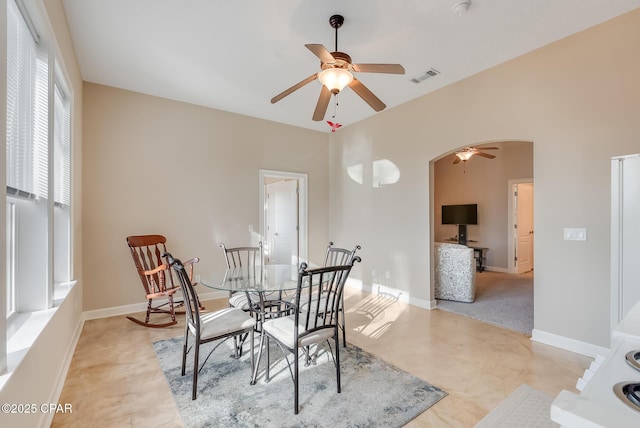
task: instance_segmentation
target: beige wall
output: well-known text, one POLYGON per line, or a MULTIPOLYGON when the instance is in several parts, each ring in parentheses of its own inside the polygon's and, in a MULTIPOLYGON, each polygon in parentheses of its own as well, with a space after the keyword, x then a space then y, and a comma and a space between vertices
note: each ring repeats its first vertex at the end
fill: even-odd
POLYGON ((640 151, 640 122, 637 117, 640 106, 640 57, 637 53, 637 42, 640 38, 640 9, 358 123, 344 128, 333 136, 331 160, 333 181, 331 199, 334 206, 331 219, 331 236, 363 237, 362 244, 367 253, 361 268, 365 281, 374 280, 371 270, 389 269, 392 284, 421 300, 431 300, 430 271, 430 248, 434 238, 431 226, 430 163, 443 154, 473 142, 515 140, 533 141, 535 192, 535 330, 601 346, 609 345, 610 172, 610 157, 640 151), (381 158, 388 158, 400 168, 401 178, 395 185, 380 189, 354 183, 342 172, 349 163, 366 162, 381 158), (563 227, 583 227, 588 229, 588 242, 562 241, 563 227))
MULTIPOLYGON (((529 179, 533 178, 533 148, 531 142, 512 141, 510 142, 492 142, 488 145, 499 149, 486 152, 496 156, 493 160, 475 156, 465 163, 452 164, 455 154, 452 153, 434 162, 434 189, 433 196, 434 241, 443 241, 457 234, 457 225, 441 225, 441 206, 455 204, 478 204, 478 225, 467 226, 468 239, 477 241, 474 245, 487 247, 487 268, 506 272, 508 268, 508 228, 509 224, 508 209, 509 196, 508 189, 508 180, 529 179)), ((476 145, 485 142, 471 142, 467 145, 476 145)))
POLYGON ((89 83, 84 84, 84 145, 83 168, 84 204, 84 266, 85 270, 84 311, 144 302, 144 294, 125 241, 127 235, 162 234, 167 237, 169 251, 179 258, 201 257, 197 272, 203 274, 225 268, 219 244, 246 245, 252 243, 259 228, 259 169, 267 169, 308 174, 309 215, 309 253, 311 260, 320 260, 329 238, 328 196, 328 142, 325 134, 234 114, 89 83))

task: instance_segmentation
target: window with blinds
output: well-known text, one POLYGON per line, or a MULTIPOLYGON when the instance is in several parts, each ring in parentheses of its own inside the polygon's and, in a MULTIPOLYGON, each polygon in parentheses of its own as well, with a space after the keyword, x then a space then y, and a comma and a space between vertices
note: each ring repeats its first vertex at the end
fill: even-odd
POLYGON ((16 3, 9 1, 7 5, 7 153, 7 181, 8 193, 30 198, 47 198, 48 194, 48 73, 48 64, 47 53, 38 46, 39 36, 28 28, 30 19, 24 19, 16 3))
POLYGON ((22 0, 7 0, 7 95, 6 140, 7 234, 12 239, 7 242, 7 314, 47 309, 56 303, 58 288, 71 280, 71 104, 62 75, 55 61, 50 60, 53 55, 44 42, 46 38, 39 32, 22 0))

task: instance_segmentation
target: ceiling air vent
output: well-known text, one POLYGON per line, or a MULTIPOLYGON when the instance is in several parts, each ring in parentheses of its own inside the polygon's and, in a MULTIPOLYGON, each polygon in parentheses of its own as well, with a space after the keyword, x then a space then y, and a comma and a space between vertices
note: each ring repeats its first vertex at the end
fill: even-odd
POLYGON ((437 70, 433 68, 431 68, 425 72, 409 80, 412 82, 417 84, 429 78, 431 78, 436 76, 441 73, 437 70))

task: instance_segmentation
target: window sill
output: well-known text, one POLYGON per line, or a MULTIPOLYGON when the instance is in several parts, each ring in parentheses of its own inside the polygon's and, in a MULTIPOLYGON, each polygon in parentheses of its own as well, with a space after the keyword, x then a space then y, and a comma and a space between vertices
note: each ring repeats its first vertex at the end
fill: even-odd
POLYGON ((70 291, 75 285, 77 281, 73 280, 68 282, 58 283, 54 284, 53 298, 52 307, 59 307, 66 297, 70 291))
POLYGON ((0 391, 1 389, 24 358, 35 341, 55 314, 58 308, 66 296, 76 283, 76 280, 63 284, 58 289, 54 297, 54 308, 31 312, 27 312, 17 313, 8 320, 7 329, 7 369, 6 373, 0 376, 0 391))

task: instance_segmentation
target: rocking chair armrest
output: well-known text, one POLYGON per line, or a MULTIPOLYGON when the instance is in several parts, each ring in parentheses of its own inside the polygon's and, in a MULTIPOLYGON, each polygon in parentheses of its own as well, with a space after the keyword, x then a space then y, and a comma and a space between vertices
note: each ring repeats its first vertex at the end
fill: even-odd
POLYGON ((185 262, 183 262, 183 266, 188 267, 186 266, 193 265, 195 263, 199 262, 199 258, 197 257, 195 257, 190 259, 185 262))
POLYGON ((183 263, 184 268, 188 268, 188 272, 189 280, 193 282, 193 276, 194 264, 200 261, 198 257, 195 257, 190 259, 183 263))
POLYGON ((146 277, 147 276, 153 275, 163 270, 169 269, 167 268, 169 267, 165 264, 162 264, 155 268, 155 269, 143 271, 143 273, 146 277))

